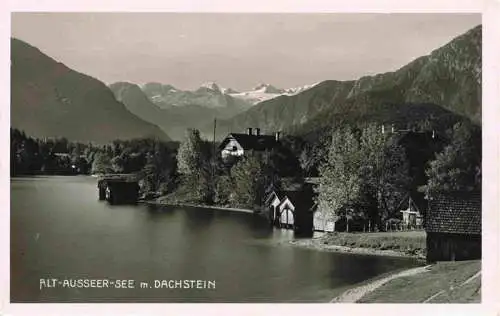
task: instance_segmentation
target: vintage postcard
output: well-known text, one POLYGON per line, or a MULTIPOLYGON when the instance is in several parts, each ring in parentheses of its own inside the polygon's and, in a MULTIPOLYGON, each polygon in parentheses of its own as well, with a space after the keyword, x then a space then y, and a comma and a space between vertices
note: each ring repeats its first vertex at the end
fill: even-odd
POLYGON ((415 13, 311 12, 305 13, 177 12, 86 12, 11 12, 10 45, 10 303, 338 303, 482 303, 482 285, 483 97, 483 14, 468 12, 415 13))

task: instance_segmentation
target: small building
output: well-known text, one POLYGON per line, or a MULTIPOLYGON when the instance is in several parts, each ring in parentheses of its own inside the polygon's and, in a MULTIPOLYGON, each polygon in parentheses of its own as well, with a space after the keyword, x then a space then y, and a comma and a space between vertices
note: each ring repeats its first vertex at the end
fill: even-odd
POLYGON ((400 211, 402 214, 402 223, 404 227, 411 228, 421 228, 423 223, 423 217, 413 199, 409 195, 408 200, 408 208, 400 211))
POLYGON ((429 201, 429 209, 426 218, 425 228, 427 235, 427 262, 481 259, 481 193, 466 193, 457 193, 438 196, 429 201))
POLYGON ((252 128, 248 128, 247 134, 241 133, 230 133, 221 143, 219 147, 223 159, 226 159, 230 157, 241 157, 248 151, 253 151, 260 152, 273 149, 278 145, 279 139, 279 132, 274 135, 262 135, 259 128, 256 128, 254 134, 252 128))
POLYGON ((407 208, 409 209, 399 211, 403 214, 402 223, 407 227, 417 228, 421 227, 423 217, 418 210, 414 210, 410 208, 407 208))
POLYGON ((97 183, 98 193, 98 199, 107 201, 111 204, 134 204, 138 202, 139 189, 138 180, 134 174, 109 174, 100 176, 97 183))
POLYGON ((265 201, 265 206, 269 211, 269 218, 270 222, 274 224, 276 221, 278 209, 278 207, 281 203, 281 199, 276 191, 272 191, 267 197, 265 201))
POLYGON ((312 197, 307 191, 283 191, 279 193, 282 196, 280 204, 278 206, 277 211, 278 223, 280 227, 288 228, 292 228, 296 231, 303 232, 311 232, 313 229, 313 213, 314 205, 312 197))
POLYGON ((328 215, 324 213, 319 210, 316 210, 314 214, 313 221, 314 230, 316 231, 325 232, 331 232, 335 231, 335 221, 327 216, 328 215))
POLYGON ((291 228, 295 227, 294 226, 295 221, 294 217, 295 211, 295 206, 290 199, 286 196, 285 196, 278 206, 279 216, 279 221, 280 227, 291 228))

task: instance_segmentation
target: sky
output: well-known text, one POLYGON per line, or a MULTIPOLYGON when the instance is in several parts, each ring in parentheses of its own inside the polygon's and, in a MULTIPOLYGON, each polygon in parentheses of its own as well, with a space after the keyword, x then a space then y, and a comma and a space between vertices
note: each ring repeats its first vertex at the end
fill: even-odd
POLYGON ((330 79, 339 80, 357 79, 361 76, 393 71, 445 44, 455 37, 482 23, 480 14, 435 13, 431 14, 415 13, 398 14, 302 13, 281 14, 195 13, 47 13, 11 13, 11 35, 36 47, 46 54, 73 69, 94 77, 108 84, 119 81, 125 81, 140 84, 148 82, 159 82, 172 85, 181 89, 195 89, 205 82, 214 81, 221 86, 240 90, 249 90, 261 83, 268 83, 280 88, 295 87, 330 79))

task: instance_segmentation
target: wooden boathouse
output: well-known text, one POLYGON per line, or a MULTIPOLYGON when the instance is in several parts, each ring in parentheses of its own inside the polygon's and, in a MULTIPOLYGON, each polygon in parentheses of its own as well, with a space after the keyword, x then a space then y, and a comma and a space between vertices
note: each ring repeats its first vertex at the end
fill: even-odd
POLYGON ((425 228, 427 236, 427 262, 481 259, 481 194, 477 193, 465 192, 438 196, 429 201, 429 208, 426 220, 425 228))
POLYGON ((137 177, 133 174, 107 174, 99 177, 97 185, 98 191, 98 196, 99 200, 105 200, 112 204, 133 204, 137 203, 139 195, 139 186, 137 177))
POLYGON ((312 197, 306 190, 301 191, 271 191, 266 200, 266 207, 268 208, 270 223, 275 226, 282 228, 292 229, 297 232, 305 233, 312 232, 313 228, 313 209, 314 205, 312 197))

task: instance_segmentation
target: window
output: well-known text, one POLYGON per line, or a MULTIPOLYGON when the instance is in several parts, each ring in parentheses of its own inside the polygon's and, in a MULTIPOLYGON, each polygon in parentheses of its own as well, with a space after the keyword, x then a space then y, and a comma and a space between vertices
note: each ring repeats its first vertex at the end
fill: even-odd
POLYGON ((232 151, 237 151, 237 146, 233 146, 232 149, 232 151))

